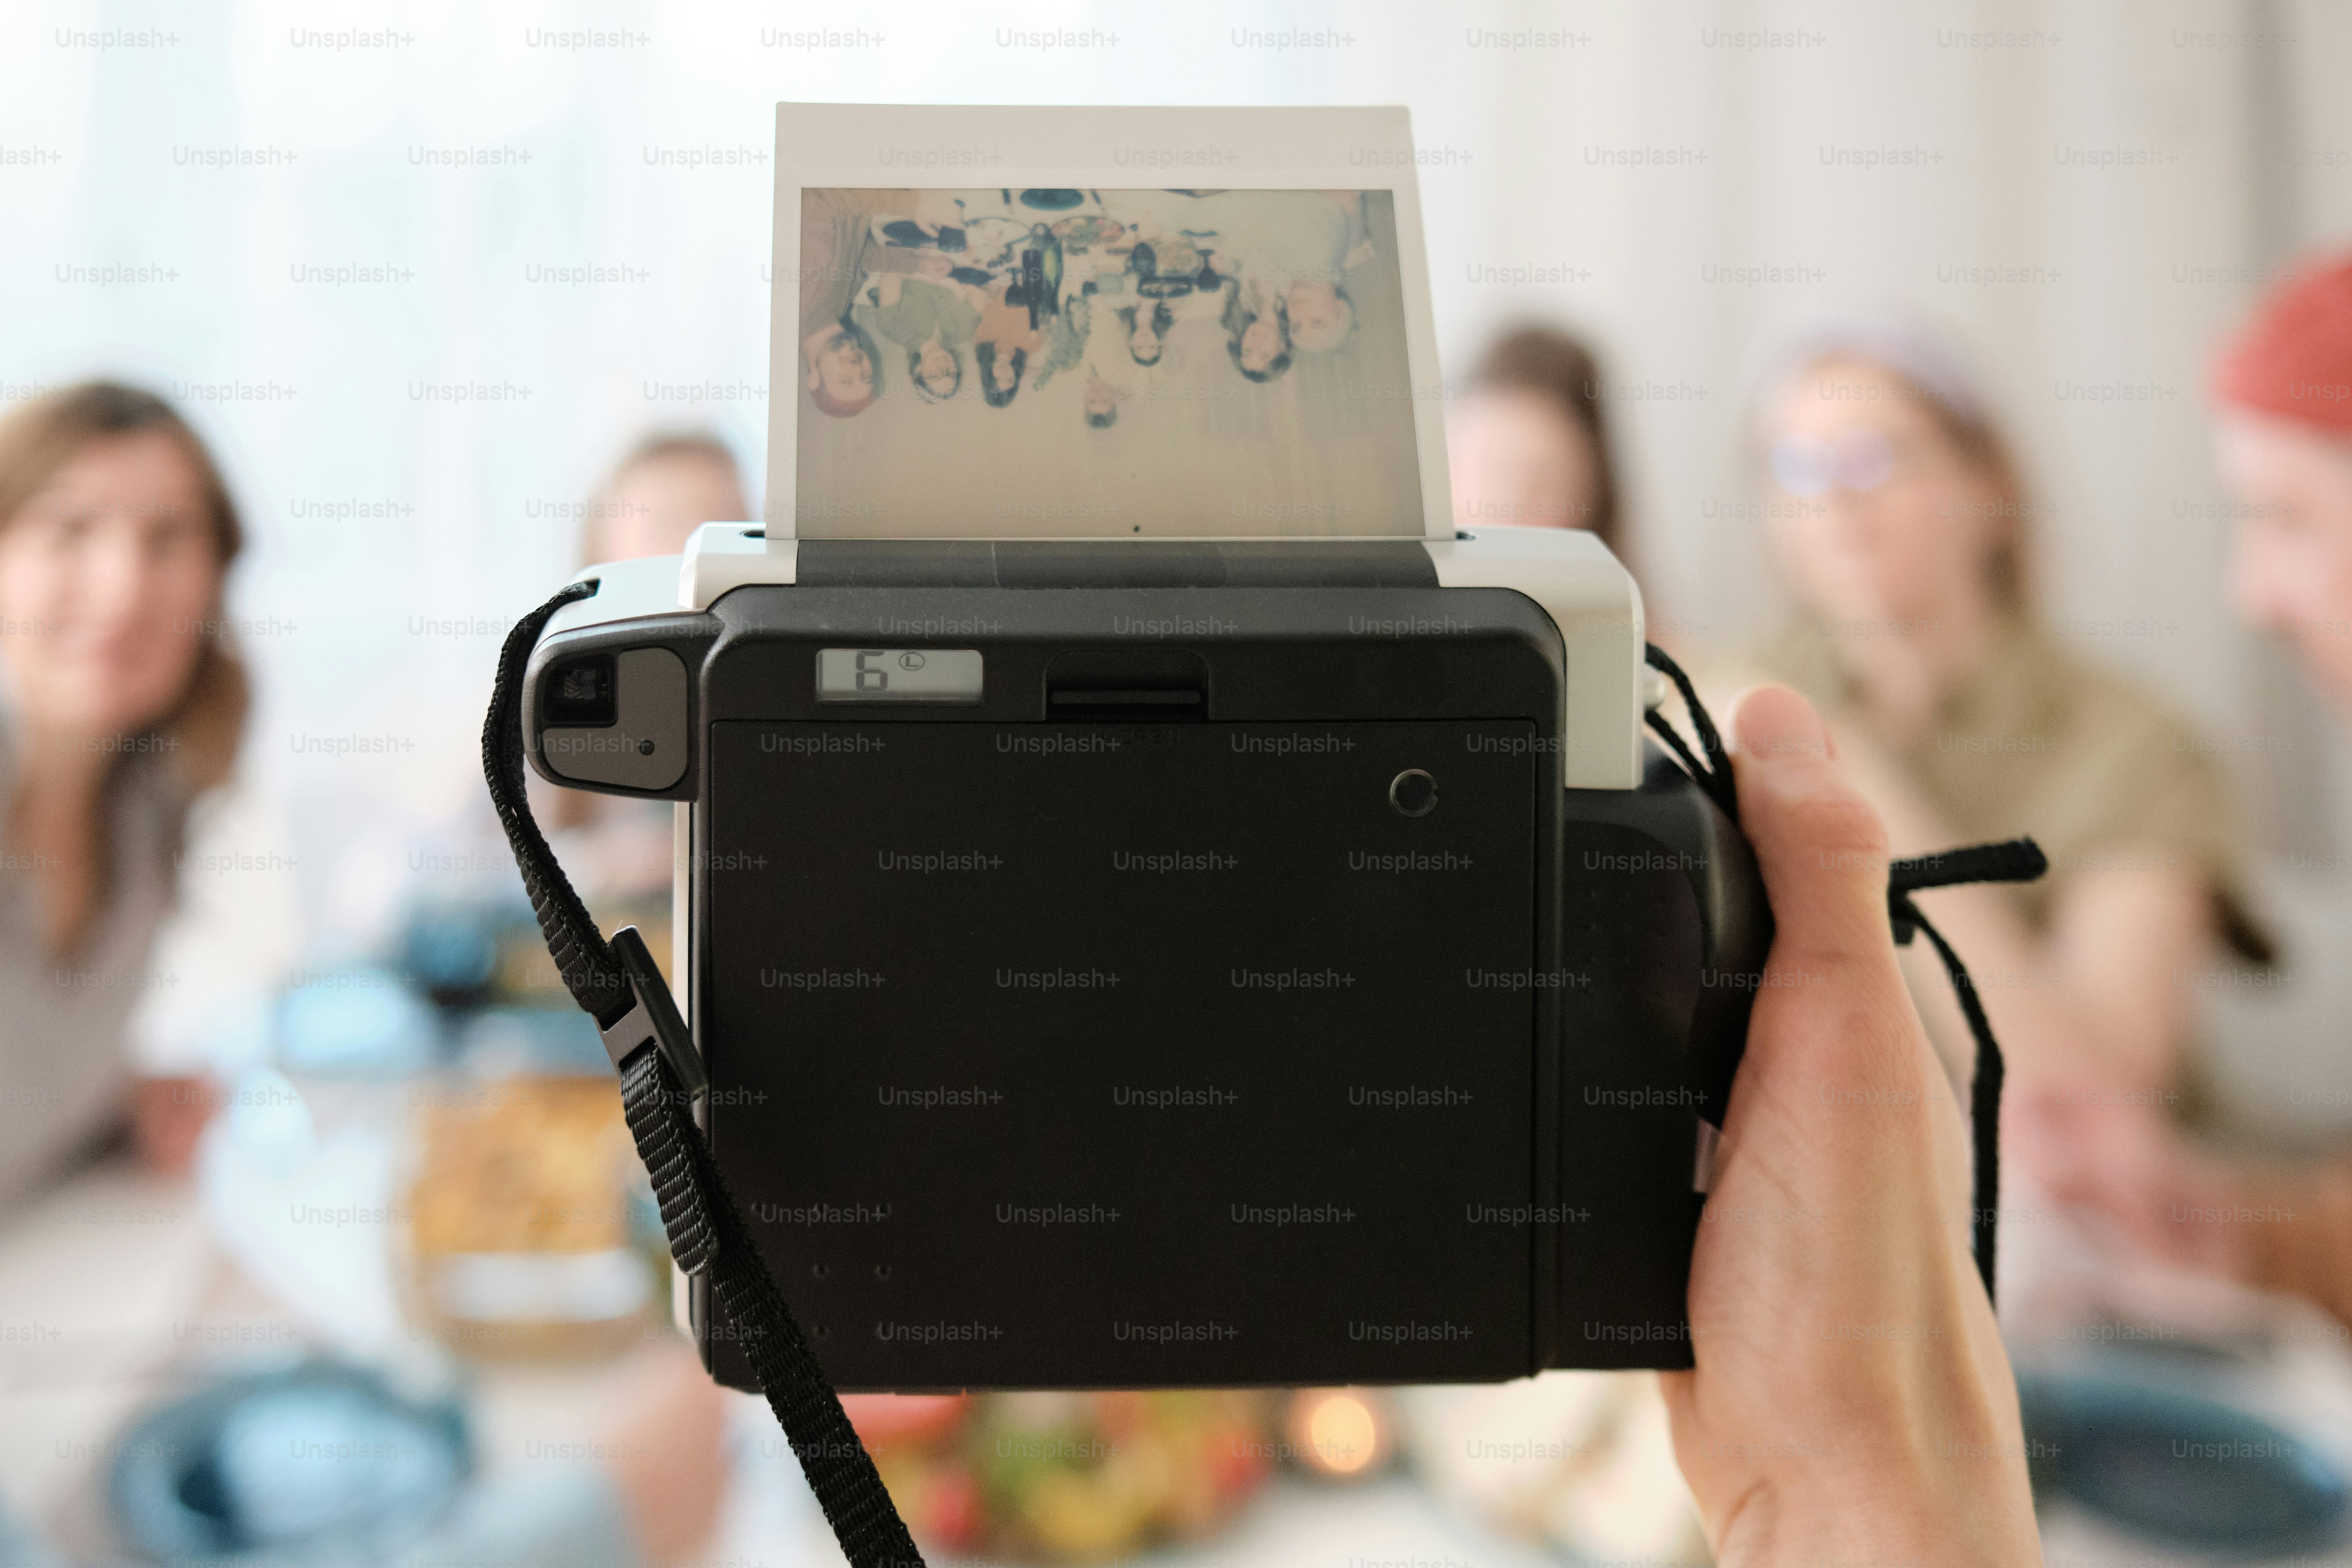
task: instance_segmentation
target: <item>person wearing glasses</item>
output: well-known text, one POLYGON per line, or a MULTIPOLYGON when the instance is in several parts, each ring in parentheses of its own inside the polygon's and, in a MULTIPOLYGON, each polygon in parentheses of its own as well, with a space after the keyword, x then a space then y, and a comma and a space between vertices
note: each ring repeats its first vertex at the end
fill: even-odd
MULTIPOLYGON (((1885 819, 1898 856, 2030 833, 2051 857, 2052 873, 2038 884, 1938 893, 1936 918, 1969 960, 2021 1093, 2130 1098, 2193 1111, 2196 1083, 2183 1068, 2192 993, 2178 982, 2221 939, 2254 963, 2268 963, 2269 947, 2239 898, 2241 853, 2226 784, 2189 726, 2036 613, 2029 565, 2034 503, 1986 398, 1957 353, 1935 333, 1898 318, 1823 321, 1785 345, 1758 382, 1751 430, 1769 496, 1762 512, 1796 616, 1761 651, 1752 670, 1807 693, 1827 716, 1838 752, 1885 819)), ((1968 1036, 1948 985, 1923 967, 1914 988, 1937 1042, 1956 1064, 1968 1061, 1968 1036)))

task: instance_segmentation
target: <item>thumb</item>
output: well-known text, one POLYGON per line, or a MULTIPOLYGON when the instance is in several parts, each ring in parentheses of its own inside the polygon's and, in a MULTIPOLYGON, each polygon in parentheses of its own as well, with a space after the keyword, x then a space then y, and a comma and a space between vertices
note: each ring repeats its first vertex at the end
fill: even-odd
POLYGON ((1892 967, 1891 927, 1887 910, 1888 838, 1878 815, 1837 766, 1823 723, 1806 699, 1786 687, 1767 685, 1742 693, 1732 712, 1733 750, 1742 826, 1757 856, 1775 923, 1772 964, 1812 970, 1859 965, 1892 967))

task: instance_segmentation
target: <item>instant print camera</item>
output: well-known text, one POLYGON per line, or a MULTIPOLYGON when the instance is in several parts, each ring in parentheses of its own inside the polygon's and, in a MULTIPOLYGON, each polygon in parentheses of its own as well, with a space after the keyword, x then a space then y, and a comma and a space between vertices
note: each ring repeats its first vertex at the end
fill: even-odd
MULTIPOLYGON (((1350 158, 1352 147, 1411 147, 1402 112, 785 109, 779 122, 777 341, 767 522, 709 522, 682 556, 593 566, 596 592, 556 615, 529 660, 522 715, 530 764, 553 784, 677 804, 675 984, 710 1085, 697 1110, 714 1156, 825 1373, 847 1391, 1499 1381, 1550 1368, 1689 1365, 1684 1292, 1708 1171, 1771 928, 1752 858, 1734 824, 1643 731, 1655 696, 1636 584, 1590 533, 1455 521, 1446 494, 1433 353, 1411 161, 1350 158), (919 392, 919 356, 870 280, 963 273, 985 307, 1057 275, 1056 321, 1091 350, 1040 384, 1041 349, 1010 399, 919 392), (1234 302, 1323 324, 1273 376, 1250 375, 1234 302), (1108 148, 1213 148, 1220 192, 1166 192, 1108 148), (988 149, 990 190, 911 189, 898 151, 988 149), (1034 488, 992 506, 970 476, 1007 447, 1030 453, 1034 488), (823 397, 811 344, 873 378, 871 403, 823 397), (1143 362, 1120 310, 1185 298, 1143 362), (1349 317, 1339 332, 1298 257, 1328 251, 1349 317), (1366 438, 1409 480, 1380 497, 1358 489, 1366 438), (811 299, 817 247, 848 298, 811 299)), ((693 1327, 716 1374, 754 1387, 734 1326, 698 1280, 693 1327)))

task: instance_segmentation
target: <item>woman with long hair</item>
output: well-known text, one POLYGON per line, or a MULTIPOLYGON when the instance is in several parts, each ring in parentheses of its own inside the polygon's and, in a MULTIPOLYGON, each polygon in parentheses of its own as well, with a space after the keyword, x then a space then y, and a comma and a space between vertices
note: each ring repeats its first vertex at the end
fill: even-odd
POLYGON ((1456 525, 1472 528, 1483 522, 1589 530, 1622 560, 1627 547, 1619 517, 1618 489, 1603 410, 1601 379, 1593 354, 1580 341, 1549 326, 1527 325, 1507 331, 1489 347, 1475 366, 1448 426, 1449 461, 1456 525))
MULTIPOLYGON (((149 392, 96 381, 48 394, 0 419, 0 1053, 11 1094, 0 1100, 0 1203, 55 1171, 121 1117, 133 1087, 124 1037, 134 1005, 176 978, 152 970, 154 939, 176 896, 175 860, 194 800, 229 777, 249 702, 246 675, 226 637, 223 584, 243 541, 237 512, 205 445, 169 405, 149 392)), ((140 1118, 145 1146, 160 1158, 184 1152, 196 1123, 152 1095, 140 1118)))
POLYGON ((1227 289, 1222 318, 1229 356, 1235 368, 1248 380, 1261 384, 1273 381, 1287 371, 1293 363, 1293 349, 1286 303, 1280 295, 1270 296, 1244 280, 1227 289))
POLYGON ((1019 389, 1028 361, 1028 353, 1024 348, 1015 347, 1000 362, 995 342, 984 342, 974 344, 974 364, 979 374, 983 399, 988 406, 1001 408, 1009 405, 1019 389))

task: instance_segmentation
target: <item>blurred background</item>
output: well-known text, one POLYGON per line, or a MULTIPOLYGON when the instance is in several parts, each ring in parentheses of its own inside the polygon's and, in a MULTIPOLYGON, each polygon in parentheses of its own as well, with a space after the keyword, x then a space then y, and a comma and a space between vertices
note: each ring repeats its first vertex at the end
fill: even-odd
MULTIPOLYGON (((569 1098, 580 1041, 548 1024, 476 764, 478 712, 510 618, 601 549, 597 528, 736 494, 756 517, 766 453, 772 107, 777 100, 1410 105, 1449 421, 1475 419, 1479 392, 1553 385, 1614 485, 1614 535, 1642 580, 1658 640, 1728 672, 1793 619, 1830 617, 1771 531, 1772 506, 1822 494, 1782 461, 1809 433, 1773 411, 1794 377, 1861 361, 1939 388, 1962 426, 1999 430, 2018 481, 2001 491, 2049 647, 2158 703, 2236 826, 2226 846, 2179 830, 2227 909, 2158 982, 2185 993, 2198 1133, 2215 1150, 2324 1151, 2352 1121, 2332 954, 2352 945, 2342 887, 2352 820, 2343 727, 2316 681, 2222 591, 2245 501, 2217 457, 2214 356, 2290 264, 2352 244, 2352 12, 2325 0, 1551 1, 1517 5, 697 5, 12 1, 0 20, 0 409, 103 376, 160 394, 215 456, 245 530, 220 617, 251 682, 232 781, 201 801, 130 1034, 132 1062, 215 1121, 194 1176, 153 1175, 118 1157, 20 1199, 0 1237, 0 1495, 32 1552, 172 1554, 167 1522, 135 1528, 141 1452, 184 1443, 151 1423, 204 1421, 201 1352, 236 1352, 267 1395, 339 1414, 346 1437, 443 1455, 383 1491, 418 1519, 542 1458, 602 1505, 538 1481, 546 1528, 486 1551, 503 1563, 615 1546, 594 1508, 621 1506, 650 1557, 782 1564, 829 1552, 762 1409, 695 1393, 663 1341, 667 1277, 600 1110, 569 1098), (1494 360, 1498 336, 1532 323, 1590 350, 1566 374, 1494 360), (2241 913, 2259 926, 2262 984, 2193 984, 2241 913), (1864 325, 1791 367, 1825 310, 1864 325), (529 1278, 498 1271, 537 1251, 573 1260, 529 1278), (502 1231, 485 1191, 530 1210, 502 1231)), ((1416 1395, 877 1411, 950 1539, 972 1549, 1103 1559, 1190 1536, 1168 1561, 1703 1561, 1644 1397, 1610 1384, 1562 1388, 1508 1411, 1416 1395), (1092 1475, 1100 1441, 1197 1479, 1190 1501, 1028 1503, 1039 1480, 938 1458, 960 1445, 1092 1475), (1317 1414, 1348 1432, 1361 1485, 1329 1485, 1317 1414)), ((2141 1561, 2229 1538, 2051 1492, 2053 1562, 2141 1561)), ((611 910, 667 901, 667 825, 645 846, 587 815, 611 910)), ((2352 1438, 2352 1373, 2325 1314, 2287 1326, 2325 1409, 2292 1417, 2352 1438)), ((1516 472, 1484 426, 1457 431, 1457 478, 1516 472)), ((2313 1472, 2315 1519, 2341 1521, 2343 1481, 2313 1472)), ((2270 1544, 2310 1553, 2335 1525, 2270 1544)))

